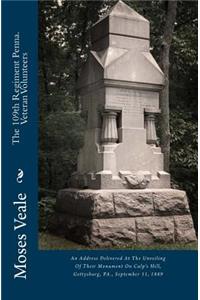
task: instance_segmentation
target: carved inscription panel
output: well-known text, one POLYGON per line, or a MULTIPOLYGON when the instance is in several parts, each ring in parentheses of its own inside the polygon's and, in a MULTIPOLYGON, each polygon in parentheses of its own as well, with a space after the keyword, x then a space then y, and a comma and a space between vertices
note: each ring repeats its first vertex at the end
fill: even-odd
POLYGON ((145 91, 135 90, 123 88, 117 88, 107 87, 106 90, 106 106, 114 109, 119 108, 122 110, 122 127, 131 128, 144 128, 144 108, 159 109, 159 95, 157 92, 145 91))

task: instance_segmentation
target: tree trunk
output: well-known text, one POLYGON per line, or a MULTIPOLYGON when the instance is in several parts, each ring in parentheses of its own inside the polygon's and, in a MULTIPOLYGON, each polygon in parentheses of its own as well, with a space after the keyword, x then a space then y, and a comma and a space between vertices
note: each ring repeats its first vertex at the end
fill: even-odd
POLYGON ((175 20, 176 20, 177 1, 168 1, 166 11, 166 20, 163 37, 163 41, 161 46, 160 59, 160 66, 163 71, 164 75, 165 85, 160 95, 161 116, 160 120, 161 138, 161 144, 162 150, 164 154, 164 170, 168 172, 170 164, 170 138, 169 115, 169 64, 170 66, 169 60, 170 48, 172 40, 175 20))

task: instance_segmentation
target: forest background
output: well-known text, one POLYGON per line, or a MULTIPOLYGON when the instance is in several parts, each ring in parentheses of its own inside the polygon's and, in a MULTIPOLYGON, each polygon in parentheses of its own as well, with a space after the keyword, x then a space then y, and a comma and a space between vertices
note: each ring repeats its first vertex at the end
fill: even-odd
MULTIPOLYGON (((39 188, 40 230, 45 230, 48 226, 48 217, 51 212, 56 193, 60 189, 68 186, 68 180, 70 176, 76 169, 78 151, 83 144, 84 120, 81 114, 79 99, 76 89, 76 85, 83 63, 87 60, 90 44, 90 27, 116 3, 116 1, 53 1, 39 1, 39 131, 39 188)), ((176 17, 173 23, 173 32, 170 50, 169 78, 170 140, 170 160, 169 169, 172 176, 172 183, 173 187, 186 190, 188 196, 195 227, 197 231, 197 186, 198 182, 197 173, 197 151, 198 135, 197 131, 198 93, 198 68, 197 63, 198 53, 198 1, 177 1, 176 10, 176 17)), ((156 1, 123 1, 150 21, 151 29, 151 52, 156 60, 159 61, 163 50, 163 41, 166 28, 166 21, 169 16, 169 1, 156 1)), ((162 126, 163 118, 160 123, 162 126)))

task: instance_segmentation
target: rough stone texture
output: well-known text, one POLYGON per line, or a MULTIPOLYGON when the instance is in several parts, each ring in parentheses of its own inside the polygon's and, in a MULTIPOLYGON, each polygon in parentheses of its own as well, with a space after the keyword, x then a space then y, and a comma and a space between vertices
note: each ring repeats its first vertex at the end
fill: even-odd
POLYGON ((78 216, 74 216, 67 214, 56 213, 53 220, 51 221, 52 225, 51 231, 58 233, 56 234, 64 235, 65 237, 74 241, 95 247, 102 247, 121 246, 132 245, 136 243, 135 222, 135 218, 126 218, 104 219, 88 219, 82 218, 78 216))
POLYGON ((51 222, 53 231, 66 236, 68 238, 77 242, 96 247, 101 247, 124 246, 136 244, 147 245, 157 243, 187 243, 196 241, 194 228, 187 201, 186 193, 184 191, 168 189, 123 190, 84 190, 66 189, 59 191, 56 208, 57 212, 51 222))
POLYGON ((90 218, 94 218, 96 217, 101 218, 106 217, 110 217, 114 216, 114 210, 113 197, 112 193, 105 191, 99 191, 85 190, 81 191, 73 189, 67 189, 59 191, 57 199, 56 208, 57 211, 64 212, 74 215, 90 218))
POLYGON ((114 200, 115 212, 116 216, 120 217, 131 216, 139 216, 152 215, 154 214, 153 207, 153 203, 152 192, 147 192, 143 193, 141 192, 137 192, 133 191, 135 192, 125 192, 127 193, 119 192, 115 192, 114 195, 114 200))
POLYGON ((94 193, 96 194, 91 193, 89 197, 87 197, 87 193, 82 193, 78 196, 80 196, 78 203, 77 212, 78 215, 96 218, 114 217, 114 209, 113 198, 112 193, 105 191, 104 192, 94 193), (90 204, 92 204, 92 206, 90 209, 90 204))
POLYGON ((174 216, 169 217, 165 216, 161 217, 134 217, 130 218, 96 219, 87 219, 66 214, 57 213, 54 217, 54 227, 53 231, 60 234, 65 235, 68 239, 94 247, 106 247, 119 246, 123 247, 130 246, 135 244, 142 245, 174 243, 182 243, 184 244, 196 241, 196 237, 191 216, 188 215, 184 216, 174 216))
POLYGON ((181 214, 181 215, 185 214, 189 214, 190 212, 189 208, 186 193, 183 191, 170 189, 168 190, 158 190, 155 192, 153 192, 153 198, 155 213, 157 215, 177 215, 181 214))
POLYGON ((59 191, 57 199, 56 208, 57 211, 64 212, 74 215, 90 218, 106 218, 114 216, 114 211, 113 196, 111 192, 107 191, 103 191, 83 190, 67 189, 59 191))
POLYGON ((154 214, 153 207, 153 199, 151 190, 144 190, 140 191, 136 190, 94 190, 86 190, 67 189, 59 191, 56 206, 56 210, 61 212, 65 212, 74 215, 90 218, 108 218, 117 217, 146 216, 154 214))
POLYGON ((70 212, 70 214, 75 214, 76 216, 77 210, 77 199, 78 195, 77 190, 73 189, 61 189, 63 190, 59 190, 58 192, 56 204, 56 211, 65 212, 70 212))
POLYGON ((185 215, 183 216, 176 216, 174 217, 175 227, 175 238, 176 242, 183 243, 188 243, 196 241, 196 236, 191 215, 185 215))
POLYGON ((76 242, 88 245, 92 244, 91 243, 91 235, 92 221, 89 219, 84 218, 77 216, 71 215, 66 213, 56 212, 54 216, 50 221, 50 223, 49 230, 54 233, 57 234, 64 236, 69 239, 76 242))
POLYGON ((174 241, 174 222, 173 218, 167 217, 146 217, 142 218, 136 218, 137 241, 138 244, 144 244, 146 245, 156 243, 173 243, 174 241))
POLYGON ((136 243, 135 222, 135 218, 117 218, 115 219, 94 219, 92 223, 91 245, 96 246, 124 246, 136 243))
POLYGON ((190 213, 186 194, 184 191, 169 189, 156 189, 134 190, 87 190, 65 189, 59 191, 57 199, 56 208, 57 211, 65 212, 74 215, 90 218, 100 218, 125 217, 137 216, 170 215, 182 215, 190 213))

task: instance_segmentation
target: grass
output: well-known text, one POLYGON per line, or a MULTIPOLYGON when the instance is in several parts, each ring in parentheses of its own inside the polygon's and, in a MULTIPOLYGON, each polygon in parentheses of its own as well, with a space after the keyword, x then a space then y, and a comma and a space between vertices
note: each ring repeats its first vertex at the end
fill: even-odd
MULTIPOLYGON (((68 240, 63 237, 53 235, 53 234, 46 232, 40 232, 39 235, 39 249, 42 250, 89 250, 106 249, 104 248, 93 248, 82 245, 68 240)), ((197 250, 198 247, 197 242, 193 242, 195 243, 185 244, 157 244, 149 246, 138 246, 134 245, 131 247, 121 247, 105 248, 107 249, 114 250, 112 249, 121 250, 119 249, 126 250, 197 250)))
POLYGON ((87 247, 74 242, 68 240, 63 237, 57 236, 54 235, 47 232, 40 232, 39 235, 39 249, 42 250, 60 250, 83 249, 87 249, 87 247))

